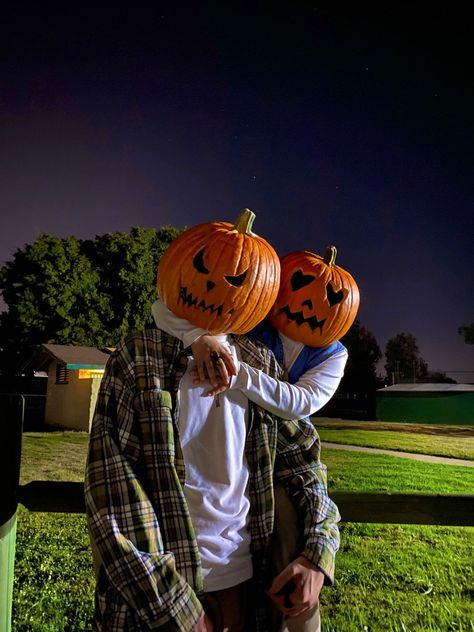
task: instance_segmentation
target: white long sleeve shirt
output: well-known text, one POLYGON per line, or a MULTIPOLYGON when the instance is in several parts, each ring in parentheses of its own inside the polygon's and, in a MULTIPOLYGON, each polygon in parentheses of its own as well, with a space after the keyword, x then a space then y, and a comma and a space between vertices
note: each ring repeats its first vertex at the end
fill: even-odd
MULTIPOLYGON (((245 443, 247 432, 247 419, 248 399, 242 392, 236 389, 226 391, 226 397, 220 396, 220 405, 216 406, 214 398, 203 396, 207 388, 195 384, 190 371, 193 365, 191 360, 179 386, 179 409, 178 426, 186 473, 184 493, 195 531, 201 558, 204 587, 206 591, 213 591, 230 587, 243 582, 252 577, 252 566, 250 548, 250 535, 247 528, 249 501, 246 491, 249 473, 245 455, 245 443)), ((220 336, 220 341, 237 360, 235 347, 227 343, 226 336, 220 336)))
MULTIPOLYGON (((275 379, 243 362, 237 362, 238 374, 231 379, 230 389, 236 389, 244 393, 249 400, 284 419, 300 419, 314 414, 328 402, 336 390, 343 375, 348 355, 345 349, 336 351, 317 366, 307 371, 293 384, 275 379)), ((202 329, 194 327, 187 320, 176 317, 159 298, 153 305, 152 311, 158 327, 182 340, 185 346, 189 346, 204 334, 209 333, 202 329)), ((285 371, 289 373, 304 345, 289 338, 278 331, 283 346, 285 371)))

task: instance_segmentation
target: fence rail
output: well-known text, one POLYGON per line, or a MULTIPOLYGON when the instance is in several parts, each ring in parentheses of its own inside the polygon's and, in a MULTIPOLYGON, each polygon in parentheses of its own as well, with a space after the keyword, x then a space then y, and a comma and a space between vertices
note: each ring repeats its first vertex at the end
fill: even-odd
MULTIPOLYGON (((443 495, 346 492, 332 492, 331 497, 338 506, 343 520, 347 522, 419 524, 463 526, 474 526, 474 495, 443 495)), ((85 513, 83 490, 83 484, 78 482, 34 481, 19 487, 17 500, 31 511, 78 513, 85 513)))

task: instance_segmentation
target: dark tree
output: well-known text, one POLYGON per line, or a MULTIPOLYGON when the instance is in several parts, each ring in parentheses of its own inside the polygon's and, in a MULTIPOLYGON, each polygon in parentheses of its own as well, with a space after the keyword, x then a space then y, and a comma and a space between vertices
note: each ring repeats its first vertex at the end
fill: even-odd
POLYGON ((464 341, 468 344, 474 344, 474 322, 470 323, 472 324, 467 325, 463 325, 458 329, 458 333, 462 336, 464 337, 464 341))
POLYGON ((163 252, 180 231, 169 225, 159 231, 147 228, 135 227, 128 233, 115 232, 99 236, 92 242, 86 242, 84 246, 95 269, 100 271, 100 279, 98 285, 98 292, 107 305, 107 311, 104 321, 104 326, 108 334, 108 344, 114 344, 132 331, 140 330, 151 321, 151 305, 156 297, 156 276, 157 266, 163 252))
POLYGON ((391 383, 406 382, 413 381, 420 378, 426 378, 428 371, 428 366, 420 354, 416 339, 411 333, 400 333, 388 340, 386 346, 385 352, 386 362, 385 367, 388 379, 391 383))
POLYGON ((171 241, 181 231, 168 225, 159 231, 145 228, 133 228, 127 233, 115 233, 99 236, 94 240, 82 242, 74 237, 62 239, 42 233, 32 244, 16 251, 12 259, 0 268, 0 290, 9 309, 0 315, 0 343, 2 372, 11 371, 25 355, 29 354, 35 346, 45 342, 91 346, 114 346, 128 333, 145 326, 150 319, 150 307, 156 295, 156 270, 160 256, 171 241))
POLYGON ((428 383, 457 383, 455 380, 447 376, 445 373, 437 371, 429 371, 424 379, 428 383))
POLYGON ((34 243, 15 253, 13 259, 0 268, 0 289, 9 311, 0 314, 0 344, 8 355, 10 361, 23 351, 43 342, 67 343, 79 345, 101 344, 104 340, 101 322, 104 309, 103 301, 98 293, 99 274, 81 251, 81 244, 74 236, 62 239, 42 233, 34 243))
POLYGON ((372 392, 376 387, 376 365, 382 356, 380 348, 373 334, 363 326, 356 320, 346 335, 342 338, 341 342, 347 347, 349 355, 344 376, 341 382, 340 390, 346 392, 372 392))

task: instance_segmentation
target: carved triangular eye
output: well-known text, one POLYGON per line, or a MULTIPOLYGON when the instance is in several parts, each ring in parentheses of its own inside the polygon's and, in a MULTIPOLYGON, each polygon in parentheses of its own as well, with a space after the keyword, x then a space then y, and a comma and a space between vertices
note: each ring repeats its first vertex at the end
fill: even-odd
POLYGON ((300 269, 292 275, 290 283, 293 291, 300 289, 305 286, 312 282, 316 277, 312 275, 305 275, 300 269))
POLYGON ((247 270, 244 271, 244 272, 239 275, 235 276, 225 276, 225 279, 232 285, 236 287, 239 287, 243 283, 245 279, 247 274, 247 270))
POLYGON ((193 260, 193 264, 197 271, 204 274, 208 274, 209 270, 205 267, 203 259, 204 251, 205 249, 203 248, 196 254, 193 260))
POLYGON ((342 289, 337 292, 335 292, 333 287, 331 283, 328 283, 326 287, 327 295, 328 300, 331 307, 341 302, 345 298, 345 293, 343 289, 342 289))

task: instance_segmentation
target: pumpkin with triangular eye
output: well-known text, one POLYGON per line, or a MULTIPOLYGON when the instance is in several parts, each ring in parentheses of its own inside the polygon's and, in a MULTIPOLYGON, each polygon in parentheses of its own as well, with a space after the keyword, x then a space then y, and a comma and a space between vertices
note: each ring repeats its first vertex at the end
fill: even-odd
POLYGON ((267 315, 277 296, 280 277, 280 262, 277 254, 268 242, 251 231, 255 215, 250 209, 243 209, 234 226, 226 222, 212 222, 198 225, 185 231, 172 242, 163 255, 158 266, 157 282, 159 295, 169 309, 176 315, 187 320, 192 324, 213 333, 247 333, 267 315))
POLYGON ((349 329, 354 321, 358 310, 360 297, 358 287, 350 273, 335 264, 337 249, 333 246, 329 246, 324 257, 307 251, 301 251, 290 253, 281 259, 281 281, 278 296, 269 316, 269 320, 274 327, 290 338, 313 347, 324 347, 340 339, 349 329))

